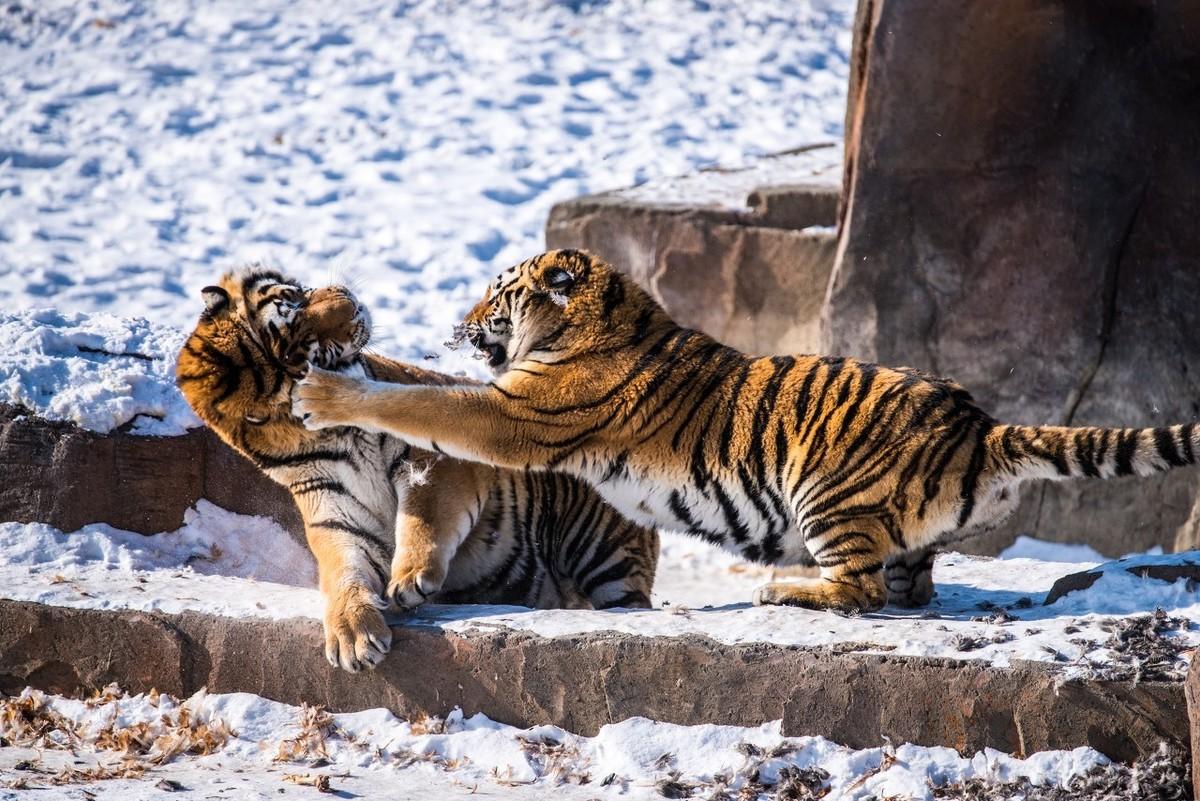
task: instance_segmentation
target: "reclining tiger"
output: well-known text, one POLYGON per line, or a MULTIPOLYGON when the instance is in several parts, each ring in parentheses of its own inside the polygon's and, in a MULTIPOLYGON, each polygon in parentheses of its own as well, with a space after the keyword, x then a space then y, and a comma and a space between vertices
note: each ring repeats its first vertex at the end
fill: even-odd
POLYGON ((1075 428, 1000 424, 980 409, 962 386, 918 371, 821 356, 750 357, 673 322, 653 299, 626 277, 590 254, 565 249, 540 255, 502 273, 467 317, 461 331, 486 357, 496 376, 490 385, 474 387, 393 387, 315 370, 297 386, 293 407, 311 429, 350 424, 391 433, 462 458, 506 466, 562 470, 592 482, 609 501, 636 521, 691 533, 757 562, 784 564, 813 560, 821 575, 800 581, 768 583, 755 591, 754 602, 851 611, 876 610, 892 599, 912 605, 927 603, 932 592, 930 549, 997 523, 1015 507, 1017 485, 1031 479, 1146 474, 1196 462, 1196 425, 1146 429, 1075 428))
POLYGON ((330 663, 354 672, 377 664, 390 648, 391 632, 381 613, 386 607, 409 608, 425 601, 517 604, 535 607, 649 607, 658 549, 657 531, 630 523, 583 482, 566 475, 502 470, 415 449, 399 439, 347 427, 312 433, 291 415, 290 390, 310 362, 398 384, 444 385, 464 381, 363 352, 371 334, 370 315, 348 290, 340 287, 309 289, 273 270, 250 268, 225 275, 218 284, 203 289, 205 308, 179 359, 176 379, 190 405, 217 434, 290 491, 303 517, 308 543, 318 563, 319 585, 325 600, 325 651, 330 663))

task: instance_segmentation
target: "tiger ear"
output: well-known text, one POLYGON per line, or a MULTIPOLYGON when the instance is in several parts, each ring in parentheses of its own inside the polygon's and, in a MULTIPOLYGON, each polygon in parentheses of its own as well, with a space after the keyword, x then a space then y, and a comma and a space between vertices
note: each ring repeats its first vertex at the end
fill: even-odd
POLYGON ((205 287, 200 291, 205 304, 204 314, 208 316, 212 316, 226 307, 230 302, 230 297, 227 291, 219 286, 211 285, 205 287))
POLYGON ((568 271, 562 268, 556 267, 550 267, 543 275, 543 282, 545 286, 549 291, 561 293, 569 292, 575 282, 574 276, 568 271))

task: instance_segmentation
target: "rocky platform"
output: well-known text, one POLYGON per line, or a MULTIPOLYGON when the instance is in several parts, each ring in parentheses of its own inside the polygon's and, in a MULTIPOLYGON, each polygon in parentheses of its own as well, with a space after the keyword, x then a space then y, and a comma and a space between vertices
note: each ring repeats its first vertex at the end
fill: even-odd
MULTIPOLYGON (((1088 745, 1121 762, 1149 755, 1164 741, 1186 746, 1190 740, 1182 655, 1200 639, 1187 619, 1196 616, 1194 594, 1183 581, 1170 583, 1118 568, 1047 607, 1040 602, 1054 580, 1045 563, 984 560, 958 556, 942 560, 942 593, 931 609, 911 614, 894 610, 851 618, 798 609, 754 608, 743 602, 696 609, 676 605, 645 611, 528 610, 503 607, 425 607, 413 616, 393 619, 393 651, 377 670, 355 675, 331 668, 323 659, 319 599, 313 590, 175 570, 126 571, 104 564, 65 571, 57 565, 0 567, 0 686, 11 693, 27 685, 70 694, 116 682, 129 691, 159 690, 185 696, 204 686, 215 692, 248 692, 289 703, 323 704, 338 712, 386 706, 401 716, 444 715, 456 707, 520 726, 551 723, 581 734, 594 734, 602 725, 635 716, 685 724, 753 725, 780 718, 788 735, 820 735, 854 747, 877 746, 885 739, 973 751, 988 747, 1018 754, 1088 745), (1008 573, 1036 578, 1032 597, 988 587, 1008 573), (1140 596, 1171 612, 1143 614, 1123 600, 1140 596)), ((736 573, 725 576, 723 591, 732 597, 763 578, 736 573)), ((658 594, 681 597, 689 576, 667 574, 658 594)), ((674 552, 671 561, 686 564, 688 553, 674 552)))

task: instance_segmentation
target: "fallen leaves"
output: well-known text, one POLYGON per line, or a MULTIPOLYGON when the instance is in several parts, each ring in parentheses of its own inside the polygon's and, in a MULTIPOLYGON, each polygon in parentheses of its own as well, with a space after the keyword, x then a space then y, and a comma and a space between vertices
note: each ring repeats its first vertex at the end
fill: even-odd
MULTIPOLYGON (((219 751, 234 734, 220 718, 210 718, 198 712, 204 697, 203 690, 181 704, 174 704, 156 718, 121 724, 121 706, 133 700, 115 684, 109 684, 83 702, 91 710, 111 708, 107 724, 98 727, 74 720, 55 710, 43 693, 32 689, 15 698, 0 698, 0 744, 44 750, 61 750, 73 753, 84 750, 119 755, 119 761, 83 768, 69 767, 51 775, 31 763, 22 762, 25 768, 42 776, 38 781, 54 785, 84 783, 114 779, 140 778, 152 767, 166 764, 180 754, 205 755, 219 751)), ((159 706, 162 697, 155 689, 144 697, 154 707, 159 706)), ((28 786, 29 778, 22 777, 15 782, 28 786)))
POLYGON ((294 762, 318 759, 328 759, 327 740, 335 736, 348 741, 353 739, 344 731, 335 725, 333 717, 320 705, 311 706, 304 702, 300 708, 298 725, 301 731, 296 735, 280 742, 274 762, 294 762))

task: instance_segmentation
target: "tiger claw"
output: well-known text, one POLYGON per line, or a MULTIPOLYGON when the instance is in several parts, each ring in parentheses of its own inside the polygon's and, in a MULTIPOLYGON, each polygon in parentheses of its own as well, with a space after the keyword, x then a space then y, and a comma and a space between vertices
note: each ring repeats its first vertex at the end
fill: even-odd
POLYGON ((325 650, 326 658, 332 666, 342 668, 352 673, 373 668, 383 660, 391 646, 392 634, 381 613, 376 594, 367 587, 356 586, 326 600, 328 605, 325 620, 326 645, 325 650))

